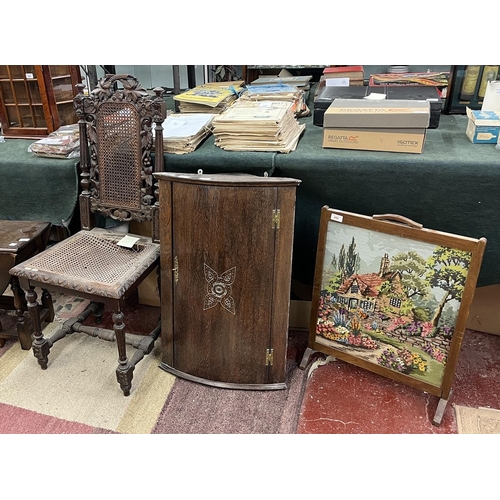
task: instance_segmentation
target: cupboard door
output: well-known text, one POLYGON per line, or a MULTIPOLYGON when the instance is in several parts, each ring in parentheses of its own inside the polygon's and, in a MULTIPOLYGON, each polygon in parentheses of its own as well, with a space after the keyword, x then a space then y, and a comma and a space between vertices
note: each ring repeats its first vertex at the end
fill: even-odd
POLYGON ((77 120, 73 105, 73 98, 76 92, 75 85, 81 82, 79 67, 74 65, 54 66, 28 65, 16 66, 0 65, 0 122, 2 126, 2 132, 6 137, 35 138, 46 136, 63 125, 76 124, 77 120))
POLYGON ((172 183, 172 255, 176 271, 173 288, 173 368, 202 379, 235 384, 265 384, 269 382, 268 350, 270 346, 275 241, 276 235, 272 220, 277 201, 277 189, 273 187, 252 187, 212 186, 178 183, 172 183))
POLYGON ((76 93, 75 85, 81 82, 80 74, 77 67, 69 65, 51 65, 49 66, 41 66, 46 88, 47 90, 46 95, 47 107, 51 110, 52 122, 52 131, 57 129, 65 125, 76 124, 78 120, 74 109, 73 100, 76 93))

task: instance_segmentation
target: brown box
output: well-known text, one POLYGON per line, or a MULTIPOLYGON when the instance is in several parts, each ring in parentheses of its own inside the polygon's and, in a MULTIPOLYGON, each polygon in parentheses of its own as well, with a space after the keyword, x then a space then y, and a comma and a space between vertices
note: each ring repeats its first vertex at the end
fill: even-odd
POLYGON ((493 285, 476 288, 472 302, 469 309, 469 313, 466 328, 492 334, 500 335, 500 310, 498 306, 500 303, 500 284, 493 285))
POLYGON ((350 149, 410 153, 421 153, 423 150, 426 128, 411 129, 371 128, 358 129, 348 128, 324 128, 323 144, 323 148, 350 149))
MULTIPOLYGON (((145 305, 160 307, 160 299, 157 278, 157 268, 155 267, 144 281, 138 286, 138 293, 139 303, 145 305)), ((151 222, 147 221, 143 222, 139 222, 132 220, 129 226, 129 231, 134 234, 147 236, 151 234, 151 222)))
POLYGON ((327 128, 378 128, 400 128, 423 129, 429 127, 430 117, 430 105, 428 100, 385 100, 372 100, 366 99, 334 99, 325 112, 323 126, 327 128))

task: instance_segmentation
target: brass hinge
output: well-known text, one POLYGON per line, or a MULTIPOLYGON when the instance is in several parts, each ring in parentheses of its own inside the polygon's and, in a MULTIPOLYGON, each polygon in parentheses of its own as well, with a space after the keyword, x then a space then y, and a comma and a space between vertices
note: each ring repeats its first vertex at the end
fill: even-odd
POLYGON ((267 349, 266 352, 266 366, 271 365, 272 367, 273 363, 273 349, 267 349))
POLYGON ((273 209, 272 224, 272 228, 275 229, 279 229, 280 227, 280 209, 275 209, 274 211, 273 209))

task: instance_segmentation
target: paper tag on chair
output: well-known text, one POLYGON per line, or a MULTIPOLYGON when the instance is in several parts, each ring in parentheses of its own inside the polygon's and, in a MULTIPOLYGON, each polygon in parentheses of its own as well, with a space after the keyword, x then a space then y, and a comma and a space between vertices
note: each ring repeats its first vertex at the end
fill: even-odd
POLYGON ((117 242, 117 245, 127 248, 133 248, 136 243, 140 240, 140 238, 131 236, 127 235, 117 242))

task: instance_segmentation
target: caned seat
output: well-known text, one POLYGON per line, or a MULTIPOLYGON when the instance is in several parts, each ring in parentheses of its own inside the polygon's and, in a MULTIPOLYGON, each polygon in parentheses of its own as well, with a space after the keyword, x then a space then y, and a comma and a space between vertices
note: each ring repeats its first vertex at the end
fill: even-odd
POLYGON ((124 394, 129 396, 135 366, 143 357, 151 352, 160 334, 160 324, 151 332, 140 335, 127 333, 123 310, 126 301, 139 285, 159 265, 158 206, 158 192, 152 173, 163 171, 163 144, 162 123, 165 117, 165 104, 162 97, 163 89, 154 88, 155 96, 150 96, 142 87, 136 78, 130 75, 106 75, 89 95, 84 90, 84 85, 78 84, 79 91, 74 101, 79 123, 81 149, 80 158, 81 176, 80 213, 82 230, 35 256, 13 267, 9 273, 16 277, 25 291, 29 310, 34 326, 33 352, 43 370, 48 367, 48 355, 53 344, 71 333, 78 332, 117 342, 118 356, 117 379, 124 394), (40 306, 37 301, 36 287, 43 288, 42 304, 51 304, 50 289, 91 300, 87 309, 75 318, 69 320, 49 338, 44 337, 40 323, 40 306), (104 220, 114 220, 121 224, 134 221, 151 223, 153 233, 151 237, 115 232, 95 225, 95 214, 100 214, 104 220), (92 314, 98 324, 102 318, 104 306, 113 309, 113 329, 109 330, 81 324, 92 314), (136 348, 131 359, 127 358, 126 343, 136 348), (153 164, 152 157, 153 146, 155 151, 153 164))
POLYGON ((62 241, 59 245, 23 262, 16 270, 18 276, 22 276, 41 283, 46 282, 71 289, 76 292, 91 293, 97 296, 119 299, 127 294, 130 287, 134 285, 139 278, 155 264, 159 256, 160 247, 158 243, 153 243, 150 237, 139 236, 133 248, 122 247, 118 243, 124 236, 95 227, 92 231, 80 231, 72 237, 62 241))

